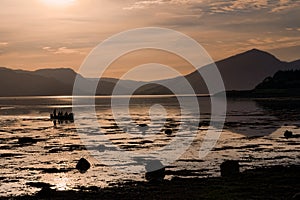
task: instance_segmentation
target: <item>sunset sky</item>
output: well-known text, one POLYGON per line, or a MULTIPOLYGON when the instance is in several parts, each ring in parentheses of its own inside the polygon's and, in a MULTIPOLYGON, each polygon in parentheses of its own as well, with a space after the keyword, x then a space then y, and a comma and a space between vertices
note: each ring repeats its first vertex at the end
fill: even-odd
MULTIPOLYGON (((40 68, 47 68, 70 67, 77 71, 84 59, 95 46, 108 37, 125 30, 150 26, 170 28, 184 33, 198 41, 205 48, 215 61, 249 49, 256 48, 272 53, 282 60, 290 61, 300 59, 300 0, 171 0, 45 0, 0 0, 0 25, 0 66, 18 69, 32 70, 40 68)), ((123 70, 121 66, 143 64, 143 56, 131 56, 132 59, 138 57, 138 61, 133 61, 128 58, 119 63, 108 76, 114 76, 123 70)), ((174 59, 168 63, 177 63, 174 65, 184 65, 174 59)), ((187 68, 183 73, 187 73, 191 70, 187 68)), ((149 56, 157 53, 150 52, 149 56)), ((152 60, 148 58, 147 62, 152 60)))

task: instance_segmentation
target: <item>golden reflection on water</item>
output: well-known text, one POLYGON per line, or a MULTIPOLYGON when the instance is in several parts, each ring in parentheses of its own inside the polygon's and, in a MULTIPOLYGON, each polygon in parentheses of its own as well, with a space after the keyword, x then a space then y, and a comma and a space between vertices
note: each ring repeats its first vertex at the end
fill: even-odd
POLYGON ((69 186, 71 184, 70 180, 65 174, 61 174, 61 176, 59 177, 54 178, 54 181, 53 181, 55 185, 56 186, 52 189, 55 189, 59 191, 65 191, 71 189, 69 186))
MULTIPOLYGON (((206 98, 200 98, 201 110, 201 116, 196 115, 192 112, 185 115, 181 114, 176 99, 168 97, 160 98, 136 98, 131 100, 129 116, 120 115, 120 125, 115 122, 110 105, 110 98, 98 97, 96 103, 97 119, 104 133, 111 142, 107 147, 107 151, 112 149, 112 145, 136 153, 155 150, 166 145, 172 140, 172 136, 166 136, 163 128, 173 128, 173 135, 178 134, 177 127, 183 123, 191 123, 193 119, 201 119, 198 135, 186 153, 167 170, 175 173, 181 170, 192 170, 199 169, 198 177, 219 176, 219 164, 225 159, 239 159, 243 170, 257 166, 298 163, 300 162, 299 152, 300 138, 292 138, 288 140, 282 137, 283 132, 288 129, 300 135, 299 111, 285 108, 276 110, 249 100, 228 101, 228 107, 227 120, 221 136, 216 146, 206 158, 199 161, 199 150, 206 132, 209 128, 210 108, 206 98), (154 134, 142 134, 138 128, 137 124, 148 124, 154 134), (159 108, 153 111, 160 111, 166 110, 165 116, 161 116, 159 112, 148 113, 154 104, 164 105, 164 108, 159 108), (134 126, 130 126, 132 121, 134 126)), ((49 119, 49 113, 53 111, 53 107, 66 111, 71 112, 71 99, 60 97, 47 97, 37 98, 0 98, 0 196, 23 194, 36 192, 41 189, 30 187, 25 183, 32 182, 40 182, 52 184, 54 189, 62 191, 73 190, 82 186, 87 187, 91 186, 104 187, 121 180, 144 180, 144 174, 132 174, 120 172, 104 165, 101 159, 97 160, 90 155, 82 142, 81 137, 88 137, 92 143, 98 132, 89 127, 89 123, 81 125, 90 132, 80 137, 74 123, 60 124, 55 127, 49 119), (77 162, 82 156, 91 162, 92 166, 86 174, 80 174, 75 168, 77 162), (19 138, 32 138, 34 142, 30 143, 20 144, 19 138)), ((98 148, 102 143, 93 144, 98 148)), ((123 111, 121 105, 117 111, 123 111)), ((105 150, 101 155, 105 157, 105 150)))

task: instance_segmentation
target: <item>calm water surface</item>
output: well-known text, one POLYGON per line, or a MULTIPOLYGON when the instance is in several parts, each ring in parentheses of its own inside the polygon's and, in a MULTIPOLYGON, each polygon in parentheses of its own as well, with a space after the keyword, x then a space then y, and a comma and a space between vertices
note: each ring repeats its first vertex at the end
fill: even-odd
MULTIPOLYGON (((177 98, 170 96, 141 96, 132 98, 130 102, 130 120, 127 115, 122 116, 122 105, 116 109, 121 113, 122 127, 117 124, 112 113, 109 97, 97 97, 95 101, 97 121, 101 127, 101 131, 109 140, 111 144, 100 144, 110 148, 117 147, 130 152, 151 151, 167 145, 171 142, 173 137, 181 134, 177 127, 183 124, 189 124, 198 130, 197 135, 187 151, 175 162, 167 167, 168 179, 177 176, 185 177, 190 176, 200 177, 219 176, 219 164, 226 159, 239 159, 243 170, 259 166, 285 164, 300 164, 300 138, 286 139, 282 137, 285 130, 290 129, 296 134, 300 134, 300 99, 281 99, 247 100, 243 99, 235 100, 228 99, 227 118, 221 136, 213 150, 203 159, 199 159, 198 155, 204 136, 209 128, 210 114, 210 99, 205 97, 199 97, 201 116, 193 111, 182 113, 179 108, 177 98), (148 124, 156 134, 148 135, 138 128, 137 124, 148 124), (173 135, 167 136, 163 131, 169 128, 173 130, 173 135), (200 120, 200 125, 191 122, 200 120), (130 135, 125 127, 130 127, 130 135)), ((74 123, 59 124, 55 127, 49 118, 49 114, 56 108, 71 112, 72 108, 72 97, 12 97, 10 98, 0 98, 0 196, 28 194, 38 191, 40 189, 29 186, 28 182, 43 182, 52 184, 54 189, 63 190, 75 189, 84 186, 96 186, 105 187, 112 183, 129 180, 143 180, 143 174, 138 173, 130 174, 107 166, 93 157, 82 142, 81 137, 86 137, 92 139, 98 134, 94 130, 86 128, 86 135, 79 135, 74 123), (87 158, 91 162, 92 168, 83 174, 74 169, 78 160, 83 157, 87 158), (21 143, 22 138, 31 138, 29 142, 21 143)))

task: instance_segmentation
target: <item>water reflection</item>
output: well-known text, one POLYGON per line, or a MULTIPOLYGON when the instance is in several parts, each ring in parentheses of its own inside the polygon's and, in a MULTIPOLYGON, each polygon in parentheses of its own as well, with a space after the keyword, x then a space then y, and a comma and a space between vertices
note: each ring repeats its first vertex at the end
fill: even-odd
POLYGON ((256 100, 257 105, 262 108, 271 115, 276 117, 277 118, 284 124, 294 125, 299 127, 299 123, 300 103, 300 99, 295 98, 287 99, 289 98, 284 98, 282 99, 266 99, 256 100))
MULTIPOLYGON (((89 118, 84 118, 82 126, 87 130, 84 136, 91 143, 86 146, 79 136, 74 123, 58 124, 55 129, 49 117, 54 108, 59 108, 66 112, 71 112, 71 97, 29 98, 0 98, 0 165, 1 169, 0 182, 0 194, 8 194, 31 193, 38 190, 24 183, 31 182, 43 182, 53 185, 55 189, 64 190, 72 189, 82 186, 106 186, 110 183, 122 180, 141 180, 145 177, 140 174, 128 174, 113 169, 92 157, 87 149, 99 152, 105 157, 108 151, 117 151, 119 148, 131 152, 146 152, 161 148, 170 143, 176 135, 181 133, 178 129, 182 124, 188 132, 190 127, 198 128, 198 133, 186 153, 176 162, 166 168, 169 178, 175 175, 198 176, 211 176, 218 175, 219 166, 223 159, 240 159, 243 169, 259 165, 287 163, 299 163, 299 138, 286 139, 282 137, 283 132, 287 129, 297 132, 299 127, 299 100, 276 101, 272 99, 259 100, 233 99, 228 99, 228 109, 225 128, 217 145, 205 159, 199 160, 199 150, 206 132, 209 128, 210 112, 210 99, 203 97, 198 98, 200 107, 201 116, 191 108, 188 112, 182 113, 175 97, 170 96, 152 98, 148 97, 132 98, 130 104, 130 116, 120 115, 121 125, 117 123, 111 109, 110 98, 104 97, 96 98, 96 116, 102 132, 108 139, 109 143, 94 143, 99 134, 99 130, 89 126, 89 118), (84 156, 93 166, 83 175, 75 169, 78 160, 84 156), (173 132, 169 135, 164 133, 168 128, 173 132), (141 127, 142 124, 147 125, 147 129, 141 127), (153 105, 160 105, 163 107, 153 107, 153 105), (200 120, 200 124, 195 122, 200 120)), ((145 161, 144 158, 135 157, 132 162, 145 161)), ((83 109, 89 105, 82 105, 83 109)), ((115 162, 119 161, 117 156, 115 162)), ((123 109, 120 104, 119 109, 123 109)))
POLYGON ((71 189, 69 186, 71 185, 69 178, 64 174, 63 173, 60 177, 54 178, 55 187, 52 189, 55 189, 59 191, 63 191, 71 189))

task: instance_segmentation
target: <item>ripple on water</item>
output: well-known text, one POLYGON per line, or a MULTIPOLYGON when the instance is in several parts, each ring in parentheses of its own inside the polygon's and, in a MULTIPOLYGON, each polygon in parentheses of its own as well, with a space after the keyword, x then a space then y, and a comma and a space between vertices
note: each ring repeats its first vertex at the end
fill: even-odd
MULTIPOLYGON (((176 136, 182 136, 178 129, 180 125, 188 124, 194 126, 192 122, 194 115, 184 116, 182 122, 177 110, 170 106, 170 112, 164 124, 150 124, 148 111, 139 105, 138 109, 132 108, 132 119, 125 117, 120 118, 123 124, 116 123, 109 109, 99 110, 97 114, 101 128, 101 133, 96 129, 89 127, 89 123, 82 122, 82 135, 78 135, 75 124, 63 124, 53 128, 53 124, 48 118, 48 112, 41 116, 35 114, 25 114, 21 117, 0 115, 0 164, 1 168, 0 181, 0 195, 13 195, 36 192, 43 187, 51 187, 59 190, 74 189, 84 187, 104 187, 122 180, 144 180, 144 174, 130 174, 119 171, 107 166, 98 159, 92 157, 87 149, 98 152, 102 156, 106 156, 105 151, 116 151, 119 147, 133 153, 150 151, 164 147, 172 141, 176 136), (93 166, 84 174, 80 174, 75 168, 78 160, 84 156, 93 166), (138 124, 146 124, 154 132, 143 134, 142 130, 137 127, 138 124), (108 141, 101 142, 96 138, 100 134, 104 134, 108 141), (171 137, 163 133, 165 129, 172 129, 171 137), (86 139, 88 146, 84 146, 81 139, 86 139), (135 124, 130 127, 130 120, 135 120, 135 124)), ((218 176, 220 172, 219 165, 226 159, 233 159, 239 161, 243 170, 259 166, 285 164, 299 164, 300 138, 285 139, 282 134, 287 129, 296 133, 300 131, 298 126, 291 126, 300 122, 284 120, 277 116, 273 116, 265 110, 252 103, 248 106, 243 102, 238 103, 243 105, 238 109, 229 104, 229 111, 224 130, 214 149, 204 158, 199 158, 199 150, 206 132, 209 128, 208 112, 199 125, 199 133, 187 151, 175 162, 166 168, 167 178, 171 178, 175 176, 184 177, 190 176, 197 177, 218 176)), ((292 118, 299 119, 298 113, 291 113, 292 118)))

